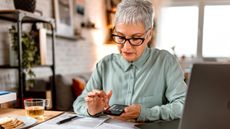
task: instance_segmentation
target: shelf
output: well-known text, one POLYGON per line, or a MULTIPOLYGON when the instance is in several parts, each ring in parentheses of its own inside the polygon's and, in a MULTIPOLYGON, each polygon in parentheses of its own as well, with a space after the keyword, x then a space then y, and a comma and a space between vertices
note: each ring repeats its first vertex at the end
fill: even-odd
POLYGON ((0 65, 0 69, 12 69, 10 68, 15 69, 17 69, 19 67, 17 66, 4 65, 0 65))
MULTIPOLYGON (((19 58, 18 59, 18 66, 12 66, 8 64, 6 65, 0 65, 0 69, 14 69, 18 70, 18 95, 17 93, 19 100, 19 107, 23 107, 23 102, 26 83, 24 79, 25 79, 24 70, 26 68, 19 64, 22 64, 22 44, 20 43, 22 36, 22 24, 25 23, 32 23, 30 24, 37 23, 44 23, 49 25, 52 33, 51 32, 52 44, 52 64, 50 65, 36 65, 31 68, 44 68, 46 67, 51 69, 52 71, 53 79, 51 85, 52 97, 52 105, 56 105, 56 101, 55 94, 56 96, 55 90, 56 92, 55 85, 55 38, 56 38, 54 30, 54 19, 50 18, 47 18, 34 13, 26 12, 28 11, 18 10, 0 10, 0 20, 3 20, 11 22, 17 23, 18 41, 17 41, 19 48, 18 52, 16 53, 21 57, 19 58)), ((54 107, 53 107, 54 109, 56 108, 54 107)))
POLYGON ((35 15, 35 14, 20 10, 0 10, 0 19, 4 19, 9 21, 16 22, 18 21, 18 17, 19 15, 23 16, 22 22, 27 23, 25 22, 31 23, 38 22, 49 23, 55 21, 51 18, 47 18, 37 15, 35 15))
MULTIPOLYGON (((3 65, 0 65, 0 69, 16 69, 20 67, 17 66, 3 65)), ((53 65, 36 65, 31 68, 42 68, 49 67, 53 67, 53 65)))
MULTIPOLYGON (((69 36, 65 36, 57 34, 55 34, 56 39, 57 38, 70 40, 74 41, 82 39, 85 39, 79 35, 69 36)), ((48 36, 52 36, 52 33, 51 32, 47 32, 47 34, 48 36)))
POLYGON ((49 67, 53 67, 53 65, 36 65, 31 68, 42 68, 49 67))
POLYGON ((79 35, 75 36, 65 36, 56 34, 57 39, 58 38, 70 40, 77 41, 75 40, 85 39, 79 35))

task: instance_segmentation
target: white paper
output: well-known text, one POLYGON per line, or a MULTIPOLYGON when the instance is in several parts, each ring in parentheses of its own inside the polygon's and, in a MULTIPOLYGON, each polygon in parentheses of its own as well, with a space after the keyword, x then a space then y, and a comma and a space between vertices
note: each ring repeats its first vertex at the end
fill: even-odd
POLYGON ((127 122, 119 120, 114 120, 113 119, 109 120, 106 124, 113 125, 121 127, 133 128, 135 128, 133 127, 138 128, 134 126, 138 123, 131 122, 127 122))
POLYGON ((76 114, 65 113, 61 115, 57 117, 40 124, 31 128, 32 129, 45 129, 43 128, 50 129, 137 129, 134 127, 134 123, 125 122, 113 120, 106 121, 108 120, 108 117, 106 116, 97 118, 87 117, 79 117, 70 121, 59 125, 60 124, 55 124, 61 120, 65 119, 74 115, 76 114), (103 123, 103 124, 100 123, 104 122, 103 123), (98 126, 99 125, 101 126, 98 126))
POLYGON ((120 126, 112 124, 106 123, 103 124, 95 129, 136 129, 138 128, 132 127, 120 126))

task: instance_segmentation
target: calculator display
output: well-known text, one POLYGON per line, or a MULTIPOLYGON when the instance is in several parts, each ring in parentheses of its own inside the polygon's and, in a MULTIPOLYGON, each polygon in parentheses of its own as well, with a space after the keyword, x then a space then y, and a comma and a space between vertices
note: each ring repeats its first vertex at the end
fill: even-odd
POLYGON ((121 115, 124 111, 124 108, 128 106, 127 105, 123 105, 115 104, 113 105, 104 111, 104 114, 113 115, 117 116, 121 115))

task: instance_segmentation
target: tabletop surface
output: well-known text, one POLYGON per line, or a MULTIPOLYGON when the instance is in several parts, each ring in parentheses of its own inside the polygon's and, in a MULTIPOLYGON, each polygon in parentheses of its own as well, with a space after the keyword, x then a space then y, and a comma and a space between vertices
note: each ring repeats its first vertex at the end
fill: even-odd
POLYGON ((178 118, 177 120, 167 121, 161 121, 161 120, 149 123, 145 123, 140 125, 137 125, 138 128, 143 129, 177 129, 179 128, 179 124, 180 120, 178 118))
MULTIPOLYGON (((0 109, 0 117, 4 117, 13 115, 20 116, 26 116, 25 114, 25 110, 23 109, 16 109, 10 108, 6 108, 4 109, 0 109)), ((45 110, 44 117, 43 119, 37 119, 37 123, 34 125, 36 125, 43 122, 53 118, 62 114, 64 112, 59 111, 55 111, 45 110)))
MULTIPOLYGON (((169 121, 157 121, 149 123, 144 123, 136 126, 139 128, 142 129, 178 129, 179 123, 180 120, 178 118, 177 120, 169 121)), ((23 116, 25 116, 25 110, 23 109, 16 109, 10 108, 6 108, 4 109, 0 109, 0 117, 4 117, 12 115, 23 116)), ((44 119, 38 119, 36 124, 32 125, 34 126, 41 123, 53 118, 54 118, 64 113, 65 112, 59 111, 54 111, 46 110, 44 114, 44 119)))

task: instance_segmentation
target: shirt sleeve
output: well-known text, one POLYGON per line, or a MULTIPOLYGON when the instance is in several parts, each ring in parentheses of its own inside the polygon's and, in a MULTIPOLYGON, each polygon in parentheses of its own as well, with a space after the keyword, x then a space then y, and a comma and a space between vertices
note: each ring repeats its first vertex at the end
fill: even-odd
POLYGON ((94 72, 92 74, 85 88, 80 96, 79 95, 75 101, 74 100, 73 106, 74 112, 81 115, 85 116, 89 116, 88 112, 87 111, 87 106, 85 102, 84 98, 87 96, 88 92, 92 91, 94 89, 101 89, 102 82, 101 78, 101 74, 100 61, 96 66, 96 68, 94 72))
MULTIPOLYGON (((163 105, 153 106, 155 107, 149 108, 141 107, 141 112, 139 118, 138 116, 138 121, 152 121, 161 119, 164 120, 170 120, 177 119, 182 117, 183 107, 184 105, 187 88, 187 86, 185 82, 184 81, 184 76, 181 68, 177 60, 174 56, 170 55, 168 55, 163 66, 165 67, 165 72, 164 70, 166 85, 165 94, 164 94, 167 100, 167 103, 163 105)), ((163 83, 162 86, 164 85, 163 83)))

